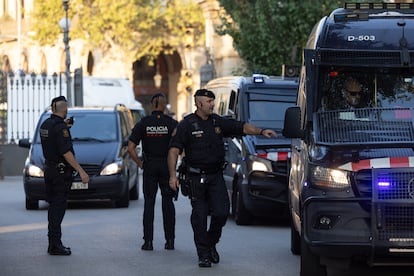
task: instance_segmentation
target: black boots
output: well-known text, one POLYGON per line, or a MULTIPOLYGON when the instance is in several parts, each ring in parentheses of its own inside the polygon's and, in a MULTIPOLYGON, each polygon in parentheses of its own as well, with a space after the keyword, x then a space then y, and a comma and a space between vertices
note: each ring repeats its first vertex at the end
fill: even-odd
POLYGON ((211 249, 211 258, 210 258, 212 263, 217 264, 218 262, 219 264, 220 258, 215 246, 214 245, 211 249))
MULTIPOLYGON (((151 251, 153 250, 153 244, 152 240, 145 240, 145 241, 141 248, 142 250, 151 251)), ((174 250, 174 239, 168 239, 165 244, 165 249, 168 250, 174 250)))
POLYGON ((142 250, 151 251, 153 250, 153 245, 152 241, 148 240, 146 240, 142 246, 141 248, 142 250))
POLYGON ((168 250, 174 250, 174 239, 168 239, 165 244, 165 249, 168 250))
POLYGON ((66 247, 61 244, 57 245, 49 245, 48 249, 48 253, 51 255, 71 255, 71 249, 68 247, 66 247))

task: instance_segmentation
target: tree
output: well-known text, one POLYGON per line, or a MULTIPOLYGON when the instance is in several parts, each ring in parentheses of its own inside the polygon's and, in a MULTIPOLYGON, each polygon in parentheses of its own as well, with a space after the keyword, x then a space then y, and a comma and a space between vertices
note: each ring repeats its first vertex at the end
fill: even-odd
POLYGON ((221 35, 229 34, 233 39, 235 48, 247 66, 245 74, 256 73, 260 73, 272 75, 281 75, 282 64, 300 64, 301 60, 301 51, 306 42, 308 36, 315 23, 322 17, 329 14, 334 9, 341 6, 344 1, 332 0, 281 1, 267 0, 254 1, 250 0, 219 0, 226 13, 221 16, 222 24, 217 27, 217 32, 221 35))
MULTIPOLYGON (((194 41, 201 45, 204 33, 204 19, 200 7, 192 1, 168 0, 85 0, 70 0, 69 17, 73 20, 70 32, 71 39, 80 38, 84 40, 93 47, 98 47, 104 51, 111 49, 118 51, 130 60, 136 60, 146 56, 151 63, 161 52, 168 54, 183 46, 186 30, 191 26, 194 30, 194 41)), ((34 21, 32 25, 35 33, 34 38, 42 45, 55 43, 60 31, 57 23, 59 19, 64 17, 62 2, 54 0, 35 0, 35 9, 32 15, 34 21)))

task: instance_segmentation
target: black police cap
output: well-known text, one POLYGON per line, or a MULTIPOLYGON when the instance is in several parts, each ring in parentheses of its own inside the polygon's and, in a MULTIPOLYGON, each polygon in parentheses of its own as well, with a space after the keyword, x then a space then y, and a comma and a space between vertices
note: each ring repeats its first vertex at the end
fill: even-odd
POLYGON ((200 89, 195 92, 194 97, 199 96, 204 96, 206 97, 215 99, 215 96, 213 92, 209 90, 205 89, 200 89))
POLYGON ((165 98, 165 97, 164 93, 160 92, 155 94, 154 94, 151 99, 150 102, 152 103, 154 99, 161 97, 165 98))
POLYGON ((58 102, 63 101, 67 102, 66 98, 63 96, 59 96, 54 98, 53 97, 51 104, 52 106, 58 102))

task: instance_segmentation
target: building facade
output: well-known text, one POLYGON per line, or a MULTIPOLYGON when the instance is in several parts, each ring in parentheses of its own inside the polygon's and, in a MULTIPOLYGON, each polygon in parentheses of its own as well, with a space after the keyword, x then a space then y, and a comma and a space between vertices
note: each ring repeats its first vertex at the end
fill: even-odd
MULTIPOLYGON (((193 48, 188 52, 178 50, 172 55, 159 55, 154 66, 150 66, 145 62, 140 60, 132 61, 122 61, 116 51, 103 52, 99 49, 93 49, 84 41, 77 39, 70 40, 70 68, 72 73, 77 68, 82 68, 83 75, 105 77, 128 78, 133 85, 136 99, 147 105, 152 94, 161 91, 168 95, 172 113, 176 113, 178 120, 185 114, 194 110, 192 94, 203 82, 200 78, 200 69, 207 68, 211 73, 209 78, 229 75, 242 66, 242 62, 233 46, 232 39, 227 36, 218 36, 214 31, 214 25, 219 23, 218 14, 220 7, 217 0, 193 0, 202 8, 206 24, 205 35, 206 39, 204 47, 193 48), (190 72, 193 90, 189 92, 185 86, 185 75, 190 72)), ((33 10, 34 0, 0 0, 0 69, 5 72, 44 73, 50 75, 54 73, 64 74, 66 67, 66 54, 62 35, 54 45, 41 46, 31 38, 30 21, 30 14, 33 10)))

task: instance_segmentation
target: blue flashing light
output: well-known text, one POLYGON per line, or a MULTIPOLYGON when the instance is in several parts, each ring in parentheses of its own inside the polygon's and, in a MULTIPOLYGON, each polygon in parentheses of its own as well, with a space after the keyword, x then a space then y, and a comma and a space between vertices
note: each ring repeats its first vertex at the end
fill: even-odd
POLYGON ((266 76, 259 74, 253 74, 252 79, 253 77, 253 83, 263 83, 266 81, 264 80, 266 76))
POLYGON ((389 188, 391 185, 391 183, 387 181, 378 181, 377 186, 380 188, 389 188))

